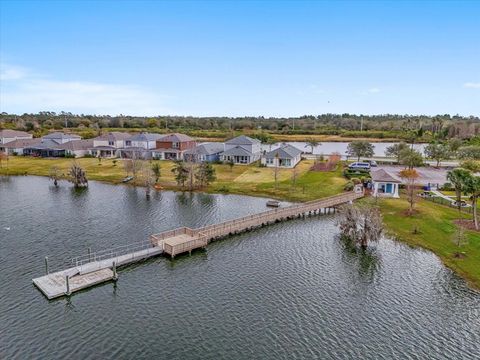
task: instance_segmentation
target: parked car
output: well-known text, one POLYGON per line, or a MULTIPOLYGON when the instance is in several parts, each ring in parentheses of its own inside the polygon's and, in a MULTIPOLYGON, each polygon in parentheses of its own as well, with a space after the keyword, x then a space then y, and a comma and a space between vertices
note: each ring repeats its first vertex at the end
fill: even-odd
POLYGON ((472 206, 470 205, 464 201, 463 200, 459 201, 461 202, 455 201, 452 202, 452 206, 457 207, 460 205, 460 207, 468 207, 472 206))
POLYGON ((376 161, 374 160, 362 160, 362 162, 369 163, 371 167, 377 167, 378 165, 376 161))
POLYGON ((370 163, 366 162, 355 162, 349 165, 349 169, 359 169, 370 170, 371 166, 370 163))

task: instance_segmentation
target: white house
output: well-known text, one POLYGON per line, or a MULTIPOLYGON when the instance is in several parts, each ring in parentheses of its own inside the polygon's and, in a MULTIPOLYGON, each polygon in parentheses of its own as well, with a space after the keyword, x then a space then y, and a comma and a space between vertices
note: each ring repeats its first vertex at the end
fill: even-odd
POLYGON ((13 141, 11 141, 5 144, 0 144, 0 152, 5 152, 10 155, 23 155, 24 151, 26 147, 32 146, 40 144, 42 140, 39 138, 32 138, 28 139, 20 139, 13 141))
POLYGON ((220 155, 221 160, 228 162, 233 161, 234 164, 249 164, 260 159, 261 155, 261 143, 258 139, 253 139, 244 135, 242 135, 235 138, 229 140, 225 142, 225 151, 222 153, 220 155))
POLYGON ((262 164, 268 167, 272 167, 293 168, 300 162, 301 158, 302 151, 294 146, 288 144, 269 152, 263 155, 261 160, 262 164))
POLYGON ((398 198, 399 196, 398 192, 401 181, 393 176, 383 169, 379 169, 371 172, 371 176, 373 184, 373 197, 389 197, 398 198))
POLYGON ((156 141, 165 136, 160 134, 146 133, 140 133, 130 137, 130 138, 125 140, 126 146, 127 147, 137 148, 141 148, 147 150, 151 150, 156 148, 156 141))
POLYGON ((92 139, 89 139, 85 140, 79 140, 67 142, 60 145, 59 148, 65 150, 65 155, 67 155, 77 157, 82 157, 90 153, 90 149, 91 149, 93 144, 93 140, 92 139))
POLYGON ((5 130, 0 130, 0 145, 9 143, 10 142, 17 140, 21 140, 32 139, 33 135, 26 132, 7 129, 3 129, 5 130))
POLYGON ((89 148, 89 153, 94 156, 99 157, 109 157, 109 158, 118 156, 118 150, 126 147, 127 140, 129 140, 132 136, 131 134, 120 132, 110 132, 100 136, 93 139, 93 147, 89 148))

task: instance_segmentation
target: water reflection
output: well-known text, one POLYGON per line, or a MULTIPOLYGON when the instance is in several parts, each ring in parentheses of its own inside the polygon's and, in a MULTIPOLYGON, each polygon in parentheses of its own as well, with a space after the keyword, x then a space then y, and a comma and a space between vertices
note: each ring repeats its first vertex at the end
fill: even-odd
POLYGON ((354 268, 360 277, 362 279, 370 283, 374 281, 375 277, 379 271, 381 266, 381 256, 373 243, 366 248, 358 246, 355 242, 350 239, 337 234, 336 239, 341 244, 342 258, 345 264, 354 268))

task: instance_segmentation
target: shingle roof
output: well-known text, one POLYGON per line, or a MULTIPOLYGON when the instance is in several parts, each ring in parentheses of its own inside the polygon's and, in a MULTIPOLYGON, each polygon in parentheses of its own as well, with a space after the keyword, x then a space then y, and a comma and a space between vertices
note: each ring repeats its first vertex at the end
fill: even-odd
POLYGON ((378 169, 380 170, 372 171, 371 174, 372 181, 377 182, 384 182, 401 183, 401 181, 396 178, 383 169, 378 169))
POLYGON ((140 133, 130 137, 129 140, 134 141, 155 141, 160 139, 161 137, 162 139, 162 135, 158 134, 150 133, 140 133))
POLYGON ((274 158, 278 155, 279 158, 288 159, 292 159, 302 153, 303 152, 299 149, 289 144, 288 144, 276 149, 269 152, 264 156, 267 158, 274 158))
POLYGON ((67 142, 58 146, 58 148, 63 149, 74 151, 77 150, 87 150, 93 146, 93 139, 88 139, 86 140, 76 140, 67 142))
POLYGON ((98 141, 104 140, 111 141, 124 140, 129 138, 133 136, 132 135, 128 133, 120 132, 111 132, 104 134, 93 139, 96 140, 100 140, 98 141))
POLYGON ((168 135, 167 135, 158 139, 158 141, 167 142, 188 142, 193 141, 195 140, 187 135, 178 133, 173 133, 168 135))
POLYGON ((80 139, 82 138, 78 135, 74 134, 67 134, 58 132, 54 132, 46 135, 41 138, 46 139, 80 139))
POLYGON ((27 132, 14 130, 7 129, 3 129, 5 130, 0 130, 0 137, 5 138, 22 137, 33 136, 27 132))
POLYGON ((39 138, 35 138, 33 139, 20 139, 9 142, 5 144, 1 145, 1 147, 6 148, 21 148, 41 143, 42 140, 39 138))
POLYGON ((244 135, 243 135, 236 137, 227 141, 226 140, 226 144, 233 145, 250 145, 254 144, 261 143, 258 139, 254 139, 244 135))
POLYGON ((251 152, 240 146, 236 146, 236 147, 229 149, 220 154, 226 156, 251 156, 253 155, 251 152))
POLYGON ((214 142, 210 143, 205 143, 198 145, 194 148, 185 151, 184 153, 186 154, 207 155, 217 154, 223 152, 224 150, 224 144, 222 143, 217 143, 214 142))
POLYGON ((40 143, 39 143, 32 145, 26 146, 26 148, 37 149, 57 149, 57 150, 61 149, 60 146, 61 144, 58 143, 50 139, 45 139, 43 138, 40 143))

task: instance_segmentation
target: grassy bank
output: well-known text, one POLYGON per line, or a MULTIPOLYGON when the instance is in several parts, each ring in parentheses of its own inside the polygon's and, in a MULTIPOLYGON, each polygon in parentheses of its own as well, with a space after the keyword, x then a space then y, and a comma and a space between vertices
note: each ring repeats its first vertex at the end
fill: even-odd
POLYGON ((467 217, 467 215, 460 216, 457 210, 424 200, 419 200, 416 206, 419 212, 412 216, 405 216, 405 210, 409 207, 406 199, 383 199, 379 201, 385 224, 389 232, 393 234, 400 240, 410 245, 430 250, 440 257, 444 264, 464 278, 476 288, 480 290, 480 234, 469 231, 464 232, 468 239, 468 244, 458 248, 452 240, 456 226, 452 221, 461 217, 467 217), (465 252, 465 258, 459 258, 454 255, 459 252, 465 252), (414 234, 413 228, 418 228, 419 233, 414 234))
MULTIPOLYGON (((275 186, 274 169, 251 165, 245 166, 237 165, 231 168, 227 165, 214 165, 216 172, 217 180, 202 190, 207 192, 230 193, 269 197, 293 201, 306 201, 335 194, 342 191, 346 181, 342 176, 340 166, 336 171, 326 172, 310 172, 309 170, 313 163, 311 160, 304 160, 296 166, 297 179, 294 186, 293 181, 294 169, 279 169, 277 186, 275 186)), ((64 179, 72 163, 72 159, 57 159, 20 157, 10 157, 7 170, 5 162, 0 170, 0 174, 49 176, 52 165, 58 167, 64 179)), ((83 158, 75 160, 86 170, 88 179, 108 182, 116 184, 121 182, 126 176, 122 159, 116 161, 104 159, 100 162, 94 158, 83 158)), ((174 175, 171 171, 173 163, 169 161, 159 161, 161 168, 161 177, 159 183, 164 189, 181 190, 175 183, 174 175)))

